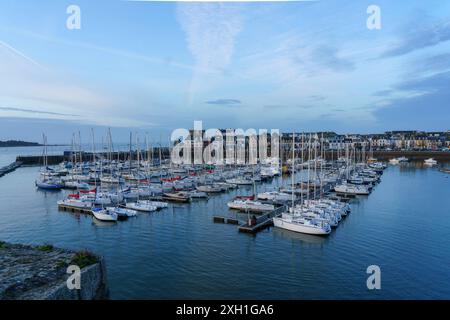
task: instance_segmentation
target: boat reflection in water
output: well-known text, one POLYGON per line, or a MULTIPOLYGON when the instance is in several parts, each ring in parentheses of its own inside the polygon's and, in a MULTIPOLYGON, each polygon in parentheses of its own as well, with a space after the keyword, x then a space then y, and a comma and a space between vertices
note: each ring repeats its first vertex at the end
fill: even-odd
POLYGON ((281 238, 287 240, 291 240, 297 242, 297 241, 302 242, 306 244, 319 245, 325 244, 326 243, 328 238, 326 237, 320 236, 301 233, 279 228, 272 228, 272 232, 273 232, 275 238, 281 238))
POLYGON ((104 228, 112 227, 117 226, 117 222, 116 224, 115 221, 103 221, 99 220, 93 216, 92 219, 92 223, 95 227, 104 228))

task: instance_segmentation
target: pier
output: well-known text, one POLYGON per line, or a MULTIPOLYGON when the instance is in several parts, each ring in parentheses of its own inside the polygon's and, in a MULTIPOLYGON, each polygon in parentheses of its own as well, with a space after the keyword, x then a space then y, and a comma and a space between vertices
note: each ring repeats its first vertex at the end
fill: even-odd
POLYGON ((91 208, 83 208, 67 205, 62 204, 58 204, 58 209, 61 211, 66 211, 74 213, 80 213, 92 215, 92 212, 91 208))
POLYGON ((231 224, 235 225, 242 224, 243 222, 235 218, 223 216, 213 216, 213 222, 216 223, 231 224))
POLYGON ((250 224, 249 221, 240 225, 239 224, 238 231, 241 232, 254 234, 268 227, 273 225, 273 221, 272 218, 277 216, 281 214, 282 212, 286 210, 286 206, 282 206, 268 213, 262 215, 256 218, 256 223, 254 224, 250 224))

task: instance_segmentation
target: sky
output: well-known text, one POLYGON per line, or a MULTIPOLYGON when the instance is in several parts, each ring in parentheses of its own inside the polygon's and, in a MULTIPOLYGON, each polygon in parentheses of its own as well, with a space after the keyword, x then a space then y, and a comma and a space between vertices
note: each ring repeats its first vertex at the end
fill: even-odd
POLYGON ((335 131, 341 133, 376 133, 391 130, 450 130, 450 1, 362 1, 328 0, 276 2, 169 2, 98 0, 93 1, 75 0, 0 0, 0 140, 15 139, 38 141, 44 131, 50 143, 69 143, 74 132, 81 131, 87 140, 92 127, 101 137, 110 127, 114 138, 120 142, 127 141, 129 132, 148 133, 155 139, 166 139, 175 128, 192 128, 195 120, 203 120, 203 128, 279 129, 283 131, 335 131), (367 29, 367 9, 371 4, 380 7, 381 29, 367 29), (69 15, 66 10, 71 4, 80 7, 80 29, 68 29, 66 25, 69 15))

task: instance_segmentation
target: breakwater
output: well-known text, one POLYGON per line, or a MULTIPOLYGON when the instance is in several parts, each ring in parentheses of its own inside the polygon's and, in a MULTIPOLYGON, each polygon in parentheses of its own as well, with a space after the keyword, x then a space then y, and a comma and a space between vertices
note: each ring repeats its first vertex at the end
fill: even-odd
POLYGON ((50 245, 33 246, 17 244, 11 244, 0 241, 0 300, 88 300, 107 299, 109 295, 105 264, 103 258, 87 252, 78 252, 57 248, 50 245), (68 289, 67 280, 70 275, 66 272, 69 265, 77 265, 81 269, 80 276, 80 289, 68 289))
POLYGON ((9 173, 15 170, 20 167, 23 163, 19 161, 16 161, 4 167, 0 168, 0 177, 4 176, 4 175, 9 173))
MULTIPOLYGON (((106 152, 98 152, 94 153, 90 152, 76 152, 77 161, 92 161, 93 158, 97 159, 101 157, 106 158, 125 160, 130 160, 128 159, 136 160, 138 157, 138 151, 122 151, 118 152, 114 152, 110 153, 106 152)), ((161 148, 161 153, 159 148, 154 148, 153 152, 149 152, 145 151, 140 153, 140 159, 146 160, 148 158, 152 159, 157 162, 159 162, 159 158, 165 159, 169 159, 170 155, 169 148, 161 148)), ((48 165, 55 165, 65 161, 72 161, 75 155, 76 154, 69 151, 59 155, 47 155, 47 161, 48 165)), ((43 156, 29 155, 31 156, 22 156, 16 156, 16 161, 28 166, 42 165, 44 160, 43 156)))

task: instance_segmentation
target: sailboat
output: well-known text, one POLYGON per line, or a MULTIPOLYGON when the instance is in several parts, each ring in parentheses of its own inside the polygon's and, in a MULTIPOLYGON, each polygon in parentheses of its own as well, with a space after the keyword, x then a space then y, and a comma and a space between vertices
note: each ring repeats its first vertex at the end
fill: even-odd
POLYGON ((112 222, 116 222, 118 219, 118 214, 113 211, 106 208, 92 208, 91 211, 95 218, 101 221, 112 222))
POLYGON ((137 211, 130 209, 119 207, 107 207, 108 212, 112 212, 118 215, 118 220, 126 219, 129 217, 133 217, 137 215, 137 211))
POLYGON ((46 190, 60 190, 64 186, 62 182, 56 179, 51 173, 52 169, 51 171, 48 166, 47 149, 47 138, 44 134, 43 137, 44 146, 43 151, 43 161, 44 171, 41 171, 41 178, 35 181, 35 184, 38 188, 46 190))
POLYGON ((274 210, 276 207, 272 204, 266 204, 259 201, 252 200, 248 199, 234 199, 234 200, 227 203, 227 206, 231 209, 233 209, 241 211, 258 212, 258 213, 263 212, 269 212, 274 210))
POLYGON ((437 161, 435 159, 431 158, 424 160, 424 164, 426 165, 430 165, 430 166, 438 164, 437 163, 437 161))
MULTIPOLYGON (((292 192, 292 206, 291 210, 281 214, 281 216, 273 218, 273 223, 275 227, 295 232, 308 234, 313 235, 326 235, 330 234, 331 230, 330 224, 323 220, 316 219, 303 216, 295 216, 294 213, 295 203, 294 192, 292 192)), ((293 133, 292 150, 292 171, 292 190, 294 189, 295 179, 295 133, 293 133)))
POLYGON ((400 160, 397 158, 393 158, 389 160, 389 163, 395 165, 400 163, 400 160))
POLYGON ((308 234, 313 235, 327 235, 331 233, 331 227, 327 222, 316 219, 300 218, 295 217, 290 214, 283 214, 282 217, 273 217, 274 226, 280 228, 300 233, 308 234))

